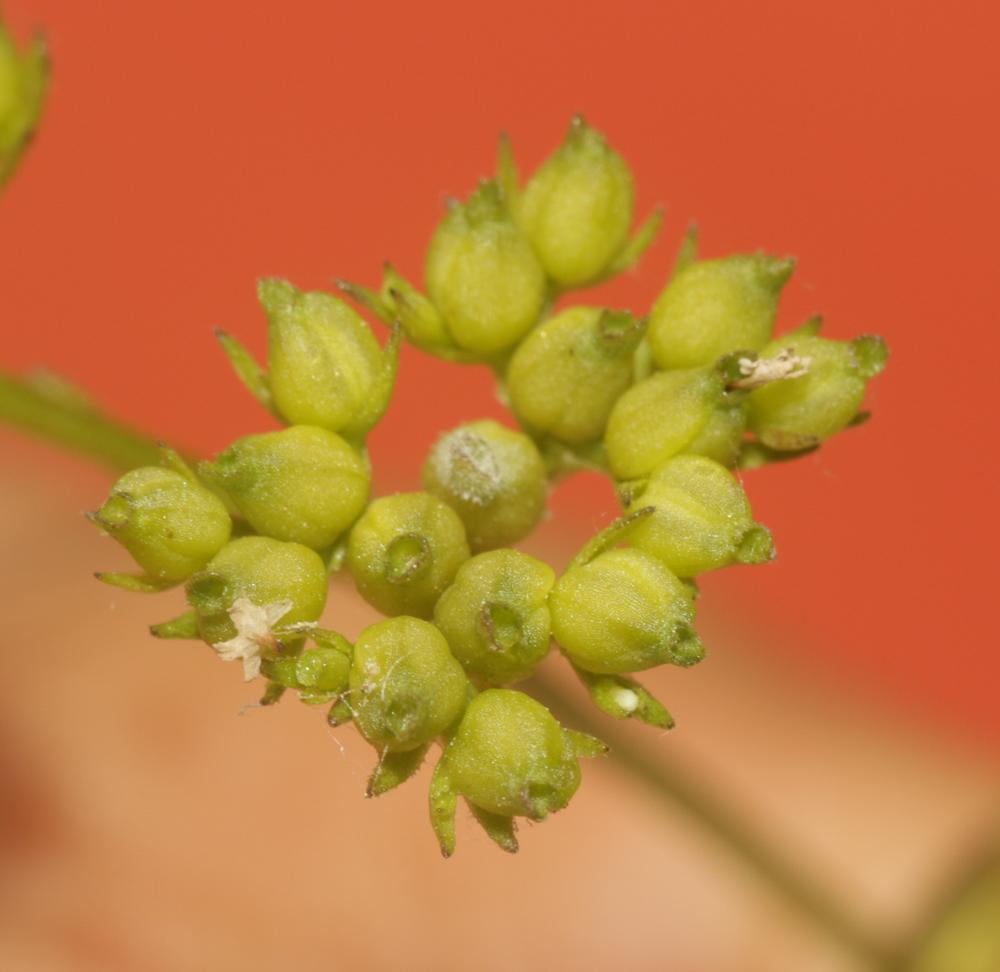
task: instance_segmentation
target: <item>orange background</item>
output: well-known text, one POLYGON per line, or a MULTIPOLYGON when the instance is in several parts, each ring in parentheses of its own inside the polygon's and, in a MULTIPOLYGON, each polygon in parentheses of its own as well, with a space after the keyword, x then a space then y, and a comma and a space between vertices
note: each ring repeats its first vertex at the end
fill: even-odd
MULTIPOLYGON (((303 287, 325 287, 334 275, 374 283, 383 257, 419 278, 422 252, 447 194, 466 192, 491 169, 496 134, 506 128, 528 171, 557 143, 572 112, 582 110, 628 158, 638 179, 640 216, 661 200, 669 206, 665 231, 638 272, 586 298, 644 310, 658 293, 685 223, 698 218, 706 256, 761 247, 801 258, 781 312, 782 327, 822 309, 832 337, 881 332, 894 350, 889 370, 875 385, 875 421, 838 439, 816 458, 747 475, 756 513, 775 533, 781 559, 771 567, 730 571, 706 581, 706 608, 779 633, 773 651, 978 745, 1000 750, 1000 666, 994 620, 998 496, 992 477, 997 340, 998 112, 997 7, 986 2, 496 3, 345 4, 302 0, 253 4, 200 0, 6 0, 6 15, 18 30, 44 23, 56 65, 51 97, 37 142, 0 203, 0 364, 17 370, 44 364, 94 392, 109 409, 166 438, 207 451, 269 423, 232 377, 210 334, 221 324, 262 353, 265 333, 252 288, 256 276, 282 274, 303 287)), ((408 350, 394 407, 372 443, 382 489, 415 484, 421 456, 437 433, 461 420, 499 412, 485 371, 450 367, 408 350)), ((608 489, 581 479, 556 496, 559 514, 580 537, 611 515, 608 489)), ((4 461, 39 461, 6 435, 4 461)))

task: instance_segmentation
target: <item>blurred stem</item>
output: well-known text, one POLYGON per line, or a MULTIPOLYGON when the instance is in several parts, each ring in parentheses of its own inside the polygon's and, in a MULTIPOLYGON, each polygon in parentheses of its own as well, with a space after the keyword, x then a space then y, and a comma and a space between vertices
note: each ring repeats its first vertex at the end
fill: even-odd
POLYGON ((0 419, 22 431, 83 454, 115 470, 125 470, 139 466, 159 464, 160 456, 156 444, 147 437, 104 415, 77 390, 60 379, 46 374, 23 378, 0 372, 0 419))
MULTIPOLYGON (((616 765, 627 770, 650 791, 666 803, 683 808, 778 893, 874 969, 898 968, 898 956, 875 940, 827 894, 787 862, 704 787, 676 767, 651 758, 619 736, 615 744, 616 765)), ((59 379, 45 375, 27 380, 0 373, 0 418, 26 432, 82 453, 117 471, 160 462, 160 452, 154 441, 100 413, 82 394, 59 379)), ((590 709, 578 705, 549 680, 538 675, 534 680, 542 699, 561 712, 576 726, 599 736, 609 736, 607 720, 597 718, 590 709)))
POLYGON ((723 799, 719 799, 700 782, 676 766, 650 756, 619 735, 608 732, 608 720, 567 696, 559 686, 543 674, 536 674, 531 681, 541 701, 550 705, 575 728, 611 740, 615 766, 626 770, 652 794, 672 807, 681 807, 783 898, 874 970, 900 969, 899 953, 877 940, 828 894, 768 844, 767 840, 747 826, 723 799))

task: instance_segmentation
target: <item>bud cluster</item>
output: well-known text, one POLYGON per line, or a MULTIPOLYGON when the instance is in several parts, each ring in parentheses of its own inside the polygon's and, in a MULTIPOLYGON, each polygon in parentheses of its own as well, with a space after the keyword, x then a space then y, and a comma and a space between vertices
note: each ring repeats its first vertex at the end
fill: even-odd
POLYGON ((542 705, 510 686, 529 679, 555 643, 601 712, 669 729, 671 714, 632 676, 660 665, 691 667, 705 655, 694 625, 698 575, 734 564, 763 564, 775 556, 770 532, 755 521, 736 469, 807 452, 859 419, 867 382, 885 366, 886 348, 878 337, 841 341, 819 337, 817 320, 779 339, 772 334, 780 296, 795 262, 758 253, 698 261, 694 233, 688 233, 667 286, 647 314, 587 305, 554 306, 569 291, 605 280, 635 264, 661 223, 658 211, 633 234, 635 188, 630 169, 601 134, 576 117, 562 146, 521 187, 508 140, 501 139, 498 173, 463 202, 453 201, 428 244, 424 293, 387 264, 377 290, 340 280, 339 289, 392 329, 381 345, 359 312, 333 293, 300 291, 284 280, 264 279, 257 290, 269 326, 266 369, 233 336, 218 332, 224 350, 247 389, 286 427, 237 439, 215 457, 192 465, 165 447, 162 467, 135 469, 121 478, 91 520, 130 552, 142 573, 97 575, 105 582, 148 593, 184 583, 189 611, 151 629, 158 637, 202 639, 224 660, 241 662, 246 679, 265 678, 262 704, 274 704, 290 690, 306 704, 327 706, 331 726, 352 722, 378 755, 367 795, 382 794, 414 776, 435 742, 442 748, 430 785, 431 821, 444 854, 453 852, 458 797, 499 847, 516 851, 515 820, 540 820, 567 805, 580 783, 579 759, 606 751, 597 739, 562 727, 542 705), (519 429, 490 420, 470 421, 440 435, 423 464, 423 491, 373 497, 366 439, 392 398, 401 337, 447 360, 491 364, 519 429), (529 535, 544 515, 550 486, 560 475, 581 467, 601 469, 615 480, 623 515, 587 542, 563 572, 510 546, 529 535), (320 626, 331 575, 344 568, 362 597, 386 617, 351 641, 320 626))

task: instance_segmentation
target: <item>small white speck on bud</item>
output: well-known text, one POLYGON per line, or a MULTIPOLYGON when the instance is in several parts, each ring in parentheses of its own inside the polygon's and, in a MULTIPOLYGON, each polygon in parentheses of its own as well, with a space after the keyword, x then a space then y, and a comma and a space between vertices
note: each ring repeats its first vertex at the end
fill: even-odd
POLYGON ((773 358, 741 358, 738 362, 740 373, 743 377, 732 383, 732 387, 750 390, 775 381, 801 377, 807 374, 811 363, 811 357, 797 355, 793 348, 786 348, 773 358))
POLYGON ((612 691, 611 696, 614 702, 627 714, 635 712, 639 705, 639 697, 635 691, 625 687, 617 687, 612 691))
POLYGON ((225 661, 242 660, 245 680, 250 681, 260 675, 262 654, 277 651, 278 640, 275 634, 275 624, 294 607, 290 599, 263 606, 254 603, 246 597, 239 597, 227 611, 237 631, 236 637, 213 645, 220 658, 225 661))

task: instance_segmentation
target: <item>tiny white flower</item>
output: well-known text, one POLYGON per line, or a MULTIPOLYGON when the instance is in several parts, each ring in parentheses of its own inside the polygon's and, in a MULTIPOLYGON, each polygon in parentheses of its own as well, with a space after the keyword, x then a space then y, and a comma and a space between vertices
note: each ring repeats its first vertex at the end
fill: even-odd
POLYGON ((277 651, 278 643, 274 633, 274 625, 293 608, 293 602, 286 600, 263 606, 257 605, 244 596, 236 599, 228 611, 238 634, 230 640, 212 645, 224 661, 242 660, 245 680, 250 681, 260 674, 262 652, 277 651))

